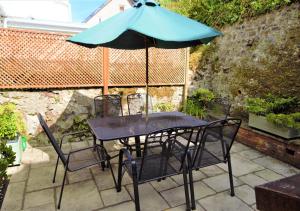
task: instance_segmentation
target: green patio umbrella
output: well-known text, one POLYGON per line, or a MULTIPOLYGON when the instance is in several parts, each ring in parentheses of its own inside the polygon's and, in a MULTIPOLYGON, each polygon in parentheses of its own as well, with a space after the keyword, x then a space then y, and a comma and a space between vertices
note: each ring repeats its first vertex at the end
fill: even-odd
POLYGON ((221 34, 220 32, 203 24, 163 8, 159 4, 152 0, 139 0, 133 7, 110 18, 68 39, 68 41, 81 45, 92 48, 99 46, 120 49, 146 49, 146 116, 148 116, 148 87, 149 79, 148 75, 149 71, 148 62, 148 48, 151 47, 171 49, 183 48, 201 44, 206 44, 221 34))

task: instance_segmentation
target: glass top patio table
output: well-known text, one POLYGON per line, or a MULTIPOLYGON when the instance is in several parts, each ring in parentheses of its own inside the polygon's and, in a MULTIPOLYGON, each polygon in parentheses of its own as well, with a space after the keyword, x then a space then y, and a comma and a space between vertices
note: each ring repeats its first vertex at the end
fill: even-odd
POLYGON ((97 117, 93 119, 88 119, 88 124, 91 130, 97 139, 102 141, 106 141, 139 136, 145 135, 151 132, 167 128, 184 126, 191 127, 197 127, 206 126, 207 122, 185 114, 180 112, 163 112, 159 113, 155 113, 149 114, 147 122, 145 115, 135 115, 112 117, 97 117))

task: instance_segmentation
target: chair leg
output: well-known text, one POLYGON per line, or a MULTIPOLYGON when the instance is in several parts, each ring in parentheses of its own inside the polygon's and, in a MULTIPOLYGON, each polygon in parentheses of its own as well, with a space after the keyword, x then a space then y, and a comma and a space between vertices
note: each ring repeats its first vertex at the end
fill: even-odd
POLYGON ((59 155, 57 158, 55 169, 53 178, 52 182, 55 183, 56 176, 59 159, 59 155))
POLYGON ((231 196, 235 196, 234 189, 233 178, 232 174, 231 159, 229 154, 228 156, 228 160, 227 158, 228 165, 229 179, 231 191, 231 196))
POLYGON ((138 181, 137 168, 135 163, 133 163, 132 166, 132 173, 133 183, 134 193, 135 205, 136 211, 140 211, 139 195, 138 186, 138 181))
POLYGON ((138 184, 137 179, 134 179, 133 181, 134 193, 135 205, 136 211, 140 211, 140 206, 139 197, 138 184))
POLYGON ((189 190, 188 186, 187 173, 186 167, 184 165, 183 170, 183 174, 184 188, 185 192, 186 204, 186 208, 187 206, 186 210, 191 210, 191 208, 189 196, 189 190))
POLYGON ((63 179, 61 188, 59 200, 58 205, 58 209, 60 209, 62 197, 65 183, 66 176, 68 167, 66 166, 68 165, 66 165, 63 179))
POLYGON ((189 172, 189 181, 191 196, 191 209, 194 210, 196 209, 195 197, 194 190, 193 178, 192 169, 189 169, 188 174, 189 172))

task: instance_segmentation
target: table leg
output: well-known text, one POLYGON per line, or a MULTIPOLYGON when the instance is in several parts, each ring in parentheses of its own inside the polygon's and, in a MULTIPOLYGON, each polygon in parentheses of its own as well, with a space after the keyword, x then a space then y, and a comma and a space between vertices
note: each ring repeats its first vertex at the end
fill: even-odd
MULTIPOLYGON (((104 161, 102 163, 101 161, 101 165, 103 172, 105 169, 106 165, 104 161)), ((93 133, 93 135, 94 143, 93 143, 95 147, 97 140, 97 139, 95 135, 93 133)), ((101 150, 100 155, 102 160, 104 157, 105 157, 104 152, 101 150)), ((100 141, 100 144, 103 148, 104 146, 104 145, 103 141, 100 141)), ((94 148, 94 152, 95 150, 97 148, 94 148)))
POLYGON ((135 138, 136 151, 136 155, 137 157, 141 157, 141 151, 140 138, 141 137, 137 136, 135 138))

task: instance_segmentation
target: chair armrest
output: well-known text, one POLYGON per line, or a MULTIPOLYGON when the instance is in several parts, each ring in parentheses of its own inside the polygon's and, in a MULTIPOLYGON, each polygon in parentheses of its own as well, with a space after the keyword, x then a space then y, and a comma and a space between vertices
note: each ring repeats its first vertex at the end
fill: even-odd
POLYGON ((106 152, 105 148, 102 146, 97 144, 97 145, 89 147, 82 148, 80 149, 72 150, 67 154, 72 154, 82 151, 90 149, 95 149, 93 148, 98 147, 105 150, 105 152, 106 152))

